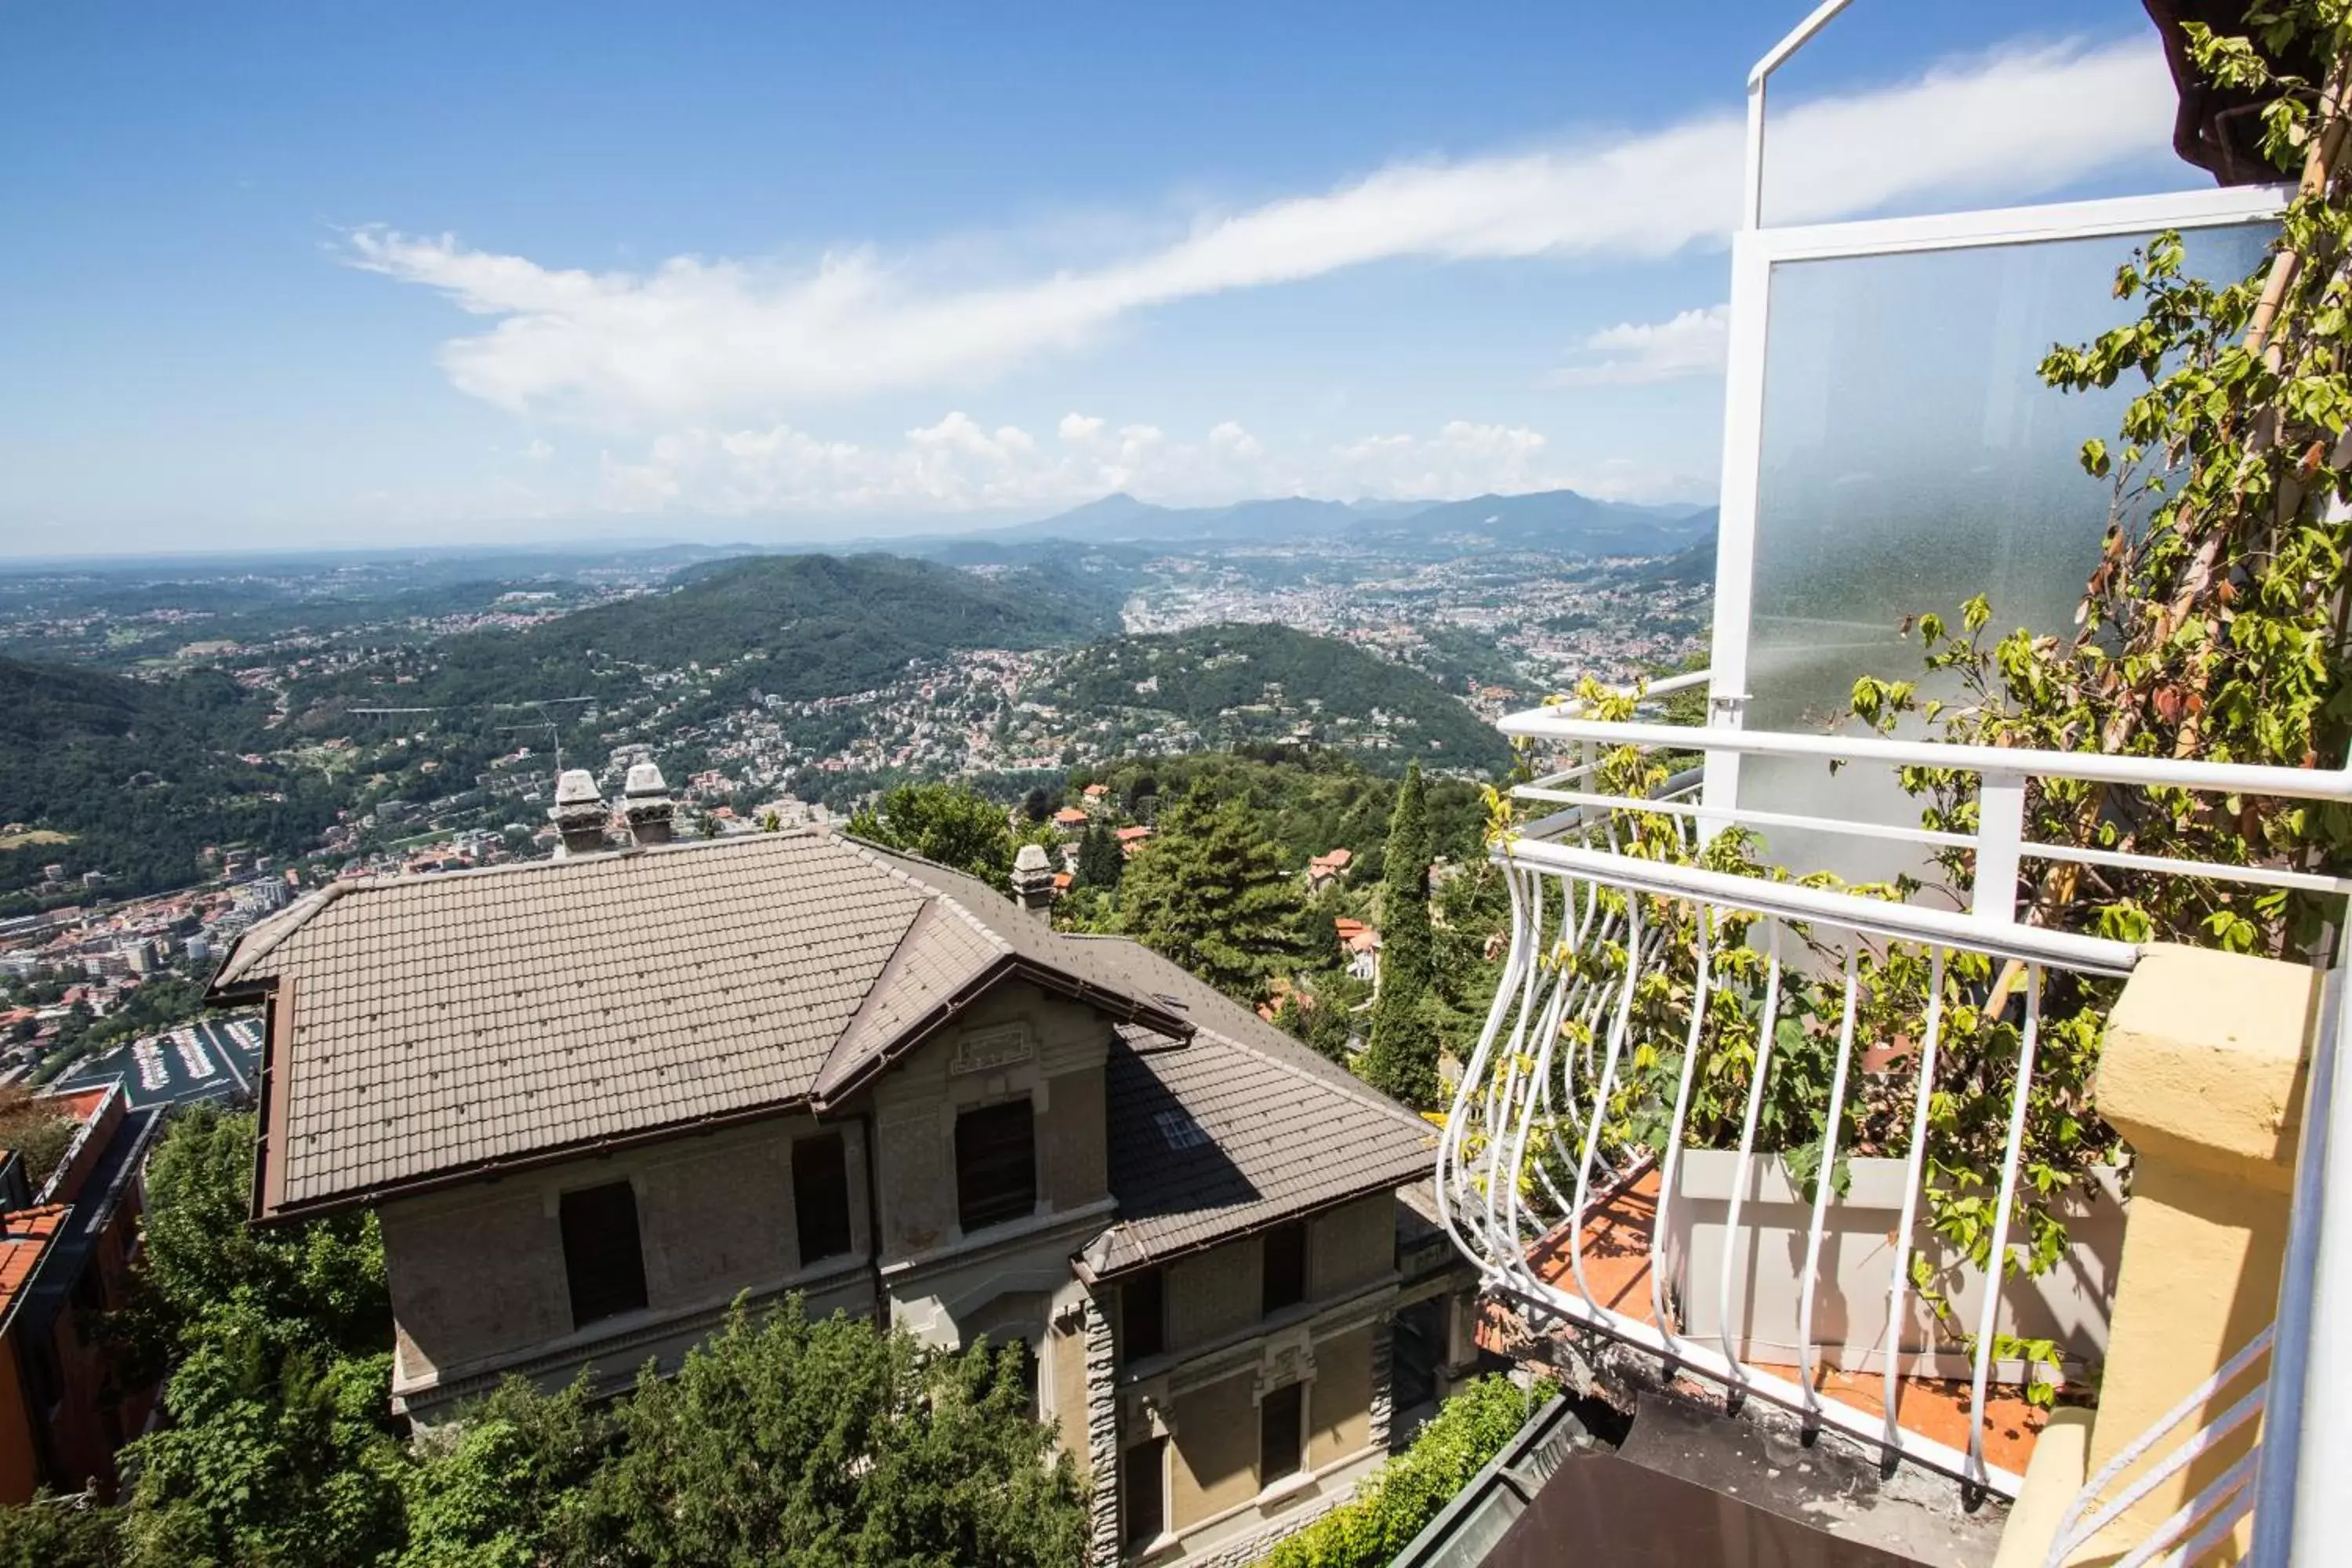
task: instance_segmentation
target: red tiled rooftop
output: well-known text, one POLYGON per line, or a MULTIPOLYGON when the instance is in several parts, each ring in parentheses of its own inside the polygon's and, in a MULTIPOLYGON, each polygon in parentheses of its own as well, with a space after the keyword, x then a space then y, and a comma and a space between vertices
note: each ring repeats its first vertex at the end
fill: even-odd
POLYGON ((0 1321, 5 1321, 18 1297, 30 1281, 43 1254, 63 1228, 72 1205, 54 1204, 25 1208, 0 1215, 0 1321))

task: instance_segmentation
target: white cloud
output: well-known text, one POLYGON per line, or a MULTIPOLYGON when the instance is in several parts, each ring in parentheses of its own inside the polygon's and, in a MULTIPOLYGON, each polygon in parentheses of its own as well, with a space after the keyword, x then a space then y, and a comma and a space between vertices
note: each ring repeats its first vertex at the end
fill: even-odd
POLYGON ((1579 347, 1584 362, 1557 369, 1546 381, 1555 386, 1645 384, 1720 374, 1725 364, 1729 322, 1727 303, 1708 308, 1685 310, 1664 322, 1622 323, 1590 334, 1579 347))
POLYGON ((1270 445, 1234 421, 1221 422, 1197 440, 1172 437, 1153 425, 1130 425, 1113 430, 1103 418, 1073 414, 1059 422, 1060 446, 1039 442, 1016 426, 989 428, 958 411, 887 447, 826 440, 788 425, 733 432, 694 428, 656 438, 640 461, 604 460, 603 505, 611 511, 829 516, 1040 510, 1070 505, 1121 489, 1171 504, 1213 504, 1270 495, 1436 500, 1562 487, 1612 499, 1651 500, 1702 494, 1707 476, 1670 474, 1625 462, 1583 468, 1559 461, 1545 434, 1524 426, 1454 421, 1429 434, 1389 434, 1314 447, 1270 445))
MULTIPOLYGON (((1651 257, 1719 239, 1736 219, 1743 130, 1737 115, 1713 113, 1660 130, 1511 155, 1400 164, 1328 191, 1201 219, 1183 238, 1118 262, 983 287, 940 281, 952 252, 888 263, 866 247, 834 251, 809 270, 680 256, 646 273, 577 271, 468 248, 457 240, 366 228, 349 237, 353 264, 439 290, 493 326, 444 344, 440 359, 457 387, 498 405, 644 428, 762 416, 771 409, 984 377, 1039 353, 1072 348, 1124 314, 1180 300, 1320 276, 1345 268, 1397 258, 1651 257)), ((1815 221, 1869 211, 1911 195, 2025 197, 2165 151, 2173 103, 2172 86, 2152 37, 2120 44, 2011 49, 1940 68, 1901 86, 1800 104, 1773 120, 1769 210, 1776 222, 1815 221)))
POLYGON ((523 457, 533 462, 545 462, 554 455, 555 447, 544 439, 535 438, 524 448, 523 457))

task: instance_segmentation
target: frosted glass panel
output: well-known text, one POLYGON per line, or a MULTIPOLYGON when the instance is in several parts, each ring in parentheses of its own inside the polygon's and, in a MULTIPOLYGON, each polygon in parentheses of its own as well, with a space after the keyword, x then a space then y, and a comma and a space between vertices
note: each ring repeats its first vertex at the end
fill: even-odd
MULTIPOLYGON (((2113 437, 2136 384, 2068 395, 2042 385, 2035 368, 2053 342, 2085 341, 2135 313, 2112 295, 2112 275, 2137 243, 2126 237, 1780 263, 1771 278, 1755 551, 1747 724, 1755 729, 1829 729, 1863 673, 1910 679, 1920 673, 1919 646, 1898 636, 1904 617, 1932 610, 1956 625, 1959 604, 1981 590, 1990 596, 1994 632, 2021 626, 2053 633, 2070 626, 2108 518, 2110 487, 2082 473, 2075 456, 2088 437, 2113 437)), ((1850 769, 1832 777, 1821 763, 1754 758, 1742 768, 1741 805, 1893 823, 1916 823, 1917 806, 1880 771, 1850 769)), ((1906 847, 1831 848, 1783 832, 1770 846, 1781 863, 1875 880, 1920 863, 1906 847)), ((2189 270, 2210 278, 2240 278, 2257 262, 2275 226, 2267 223, 2192 232, 2186 238, 2189 270)))

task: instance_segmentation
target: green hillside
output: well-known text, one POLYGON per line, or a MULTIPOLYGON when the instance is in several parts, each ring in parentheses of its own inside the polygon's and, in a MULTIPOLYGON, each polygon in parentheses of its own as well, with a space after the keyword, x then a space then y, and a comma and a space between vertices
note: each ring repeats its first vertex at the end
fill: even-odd
POLYGON ((1183 632, 1116 638, 1082 649, 1030 699, 1066 710, 1113 719, 1139 741, 1189 728, 1211 747, 1294 738, 1345 747, 1383 769, 1399 769, 1413 754, 1440 768, 1499 769, 1508 763, 1508 747, 1500 735, 1428 678, 1352 645, 1275 625, 1219 625, 1183 632))
POLYGON ((753 689, 798 700, 852 692, 887 683, 914 659, 935 659, 976 647, 1031 648, 1098 636, 1117 626, 1115 592, 1097 592, 1070 574, 1030 567, 987 575, 898 556, 799 554, 736 559, 688 568, 671 591, 606 604, 523 630, 473 633, 441 640, 408 663, 317 683, 299 694, 303 706, 389 700, 393 684, 402 704, 469 705, 573 696, 625 697, 643 690, 645 670, 673 670, 692 664, 721 671, 709 691, 712 700, 730 700, 753 689))
POLYGON ((205 846, 246 843, 282 855, 306 848, 334 815, 320 782, 245 763, 238 753, 260 748, 267 706, 216 672, 152 685, 78 668, 0 658, 0 826, 17 822, 35 831, 0 852, 0 910, 13 912, 48 863, 63 863, 69 880, 97 869, 113 895, 179 886, 197 878, 197 854, 205 846))

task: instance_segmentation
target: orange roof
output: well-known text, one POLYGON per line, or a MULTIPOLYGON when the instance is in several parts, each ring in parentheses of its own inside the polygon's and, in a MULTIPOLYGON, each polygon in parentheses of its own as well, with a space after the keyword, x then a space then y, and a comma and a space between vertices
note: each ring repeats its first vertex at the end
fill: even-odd
POLYGON ((1099 798, 1108 794, 1108 785, 1097 783, 1086 786, 1083 794, 1089 798, 1099 798))
POLYGON ((1338 935, 1343 942, 1371 928, 1364 922, 1348 918, 1339 917, 1333 921, 1338 935))
POLYGON ((1054 886, 1057 893, 1068 890, 1074 883, 1074 876, 1067 872, 1055 873, 1054 886))
POLYGON ((1351 849, 1342 847, 1322 855, 1311 858, 1309 866, 1335 869, 1346 868, 1352 859, 1351 849))
POLYGON ((1088 820, 1087 814, 1082 809, 1075 807, 1066 807, 1055 812, 1053 818, 1055 822, 1066 826, 1085 823, 1088 820))
POLYGON ((5 1322, 20 1295, 29 1284, 47 1248, 64 1227, 72 1205, 68 1204, 53 1204, 25 1208, 0 1215, 0 1322, 5 1322))
POLYGON ((1149 826, 1135 826, 1116 829, 1116 837, 1122 842, 1135 842, 1150 836, 1153 830, 1149 826))

